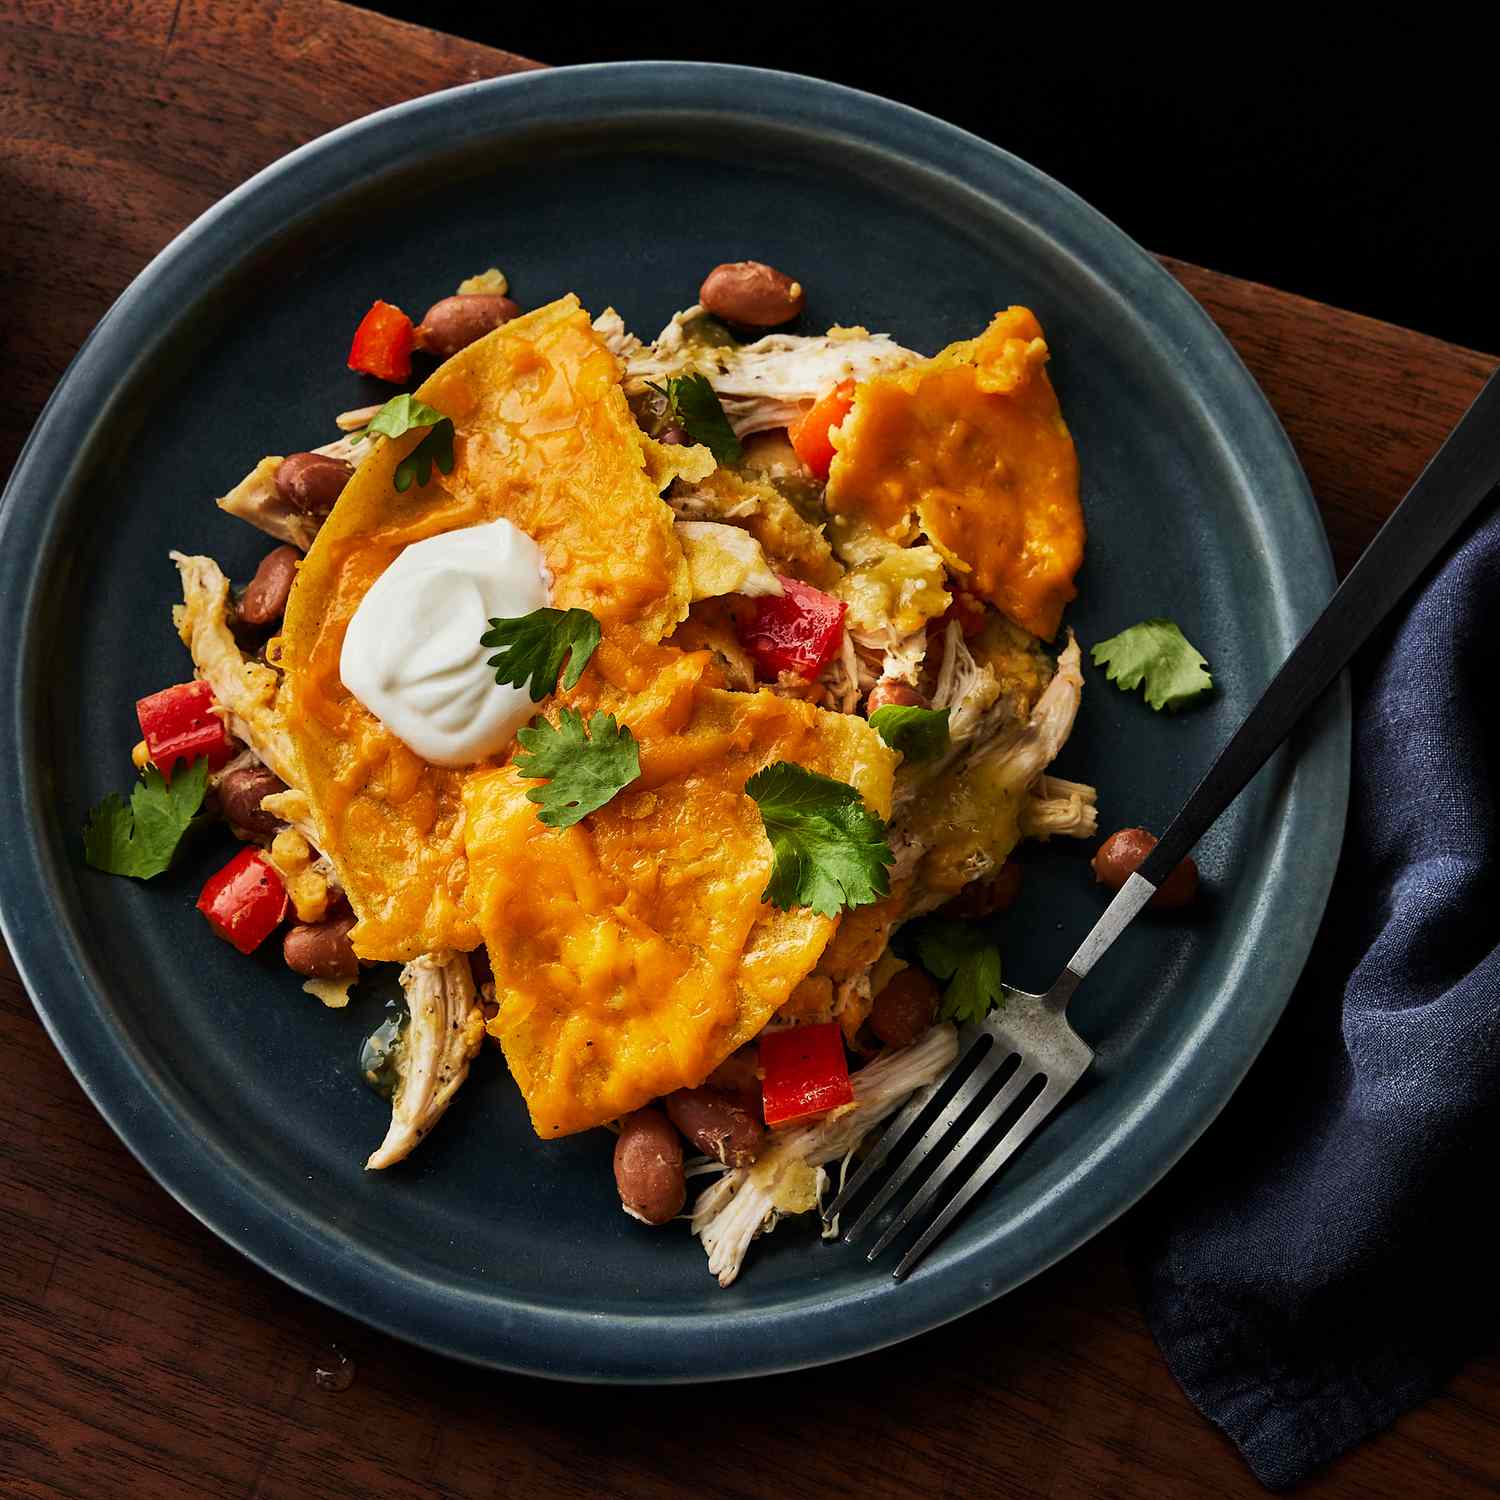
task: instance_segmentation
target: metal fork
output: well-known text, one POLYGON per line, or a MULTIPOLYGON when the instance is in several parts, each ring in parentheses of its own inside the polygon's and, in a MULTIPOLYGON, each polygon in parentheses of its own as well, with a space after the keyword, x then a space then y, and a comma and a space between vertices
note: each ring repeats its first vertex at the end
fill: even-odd
POLYGON ((914 1095, 822 1215, 830 1221, 892 1163, 891 1173, 843 1238, 856 1242, 925 1164, 931 1168, 867 1253, 871 1262, 925 1215, 946 1189, 951 1192, 892 1273, 902 1281, 968 1204, 1057 1107, 1087 1070, 1095 1054, 1066 1021, 1066 1008, 1077 985, 1150 899, 1159 885, 1209 828, 1500 481, 1500 377, 1495 372, 1284 664, 1145 861, 1121 888, 1052 986, 1042 996, 1004 987, 1001 1007, 984 1022, 961 1027, 959 1057, 947 1076, 914 1095), (998 1138, 993 1135, 1019 1106, 1020 1114, 998 1138))

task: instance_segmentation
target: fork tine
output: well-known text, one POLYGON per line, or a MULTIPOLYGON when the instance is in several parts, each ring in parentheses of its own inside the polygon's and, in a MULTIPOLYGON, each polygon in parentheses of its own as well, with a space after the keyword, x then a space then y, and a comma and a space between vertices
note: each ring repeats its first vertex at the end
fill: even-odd
POLYGON ((963 1164, 984 1138, 1000 1121, 1025 1088, 1042 1074, 1034 1067, 1029 1067, 1025 1058, 993 1098, 984 1107, 962 1136, 944 1152, 944 1159, 924 1182, 867 1253, 867 1260, 874 1261, 896 1236, 917 1218, 943 1186, 963 1164))
POLYGON ((820 1212, 825 1223, 833 1220, 883 1163, 895 1145, 915 1122, 945 1081, 941 1078, 917 1092, 883 1131, 870 1152, 846 1181, 830 1204, 820 1212))
POLYGON ((893 1120, 881 1133, 873 1148, 843 1185, 835 1198, 820 1214, 825 1223, 832 1220, 854 1197, 880 1168, 896 1146, 954 1074, 967 1063, 978 1040, 977 1036, 963 1048, 946 1074, 915 1093, 893 1120))
MULTIPOLYGON (((957 1215, 986 1184, 1051 1112, 1077 1081, 1077 1075, 1050 1078, 1042 1091, 972 1173, 923 1232, 895 1269, 893 1276, 899 1282, 906 1277, 957 1215)), ((936 1174, 948 1180, 958 1163, 950 1160, 936 1174)))
POLYGON ((981 1095, 998 1069, 1015 1054, 1013 1049, 996 1041, 959 1086, 955 1093, 920 1137, 906 1150, 886 1181, 844 1235, 845 1243, 853 1244, 897 1191, 938 1146, 968 1109, 981 1095))

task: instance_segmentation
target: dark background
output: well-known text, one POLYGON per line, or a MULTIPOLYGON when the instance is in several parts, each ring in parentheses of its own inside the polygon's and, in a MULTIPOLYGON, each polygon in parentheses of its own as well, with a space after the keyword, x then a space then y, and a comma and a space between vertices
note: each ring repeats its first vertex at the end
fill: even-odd
POLYGON ((1500 127, 1493 64, 1481 39, 1447 30, 1439 6, 1412 16, 1411 32, 1382 31, 1363 11, 1360 37, 1315 35, 1286 15, 1203 6, 1189 26, 1156 7, 1138 8, 1135 28, 1101 25, 1090 8, 1054 6, 1035 22, 994 6, 781 8, 735 4, 580 8, 382 0, 369 8, 556 64, 652 57, 739 62, 812 74, 896 98, 970 129, 1061 179, 1149 248, 1493 352, 1500 351, 1500 127))

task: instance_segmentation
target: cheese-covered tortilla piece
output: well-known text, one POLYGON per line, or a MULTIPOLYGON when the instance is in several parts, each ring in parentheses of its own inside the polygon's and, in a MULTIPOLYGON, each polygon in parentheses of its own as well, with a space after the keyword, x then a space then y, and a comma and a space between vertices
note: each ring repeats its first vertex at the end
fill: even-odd
POLYGON ((464 786, 471 897, 492 960, 499 1011, 488 1023, 528 1104, 535 1130, 545 1139, 596 1126, 682 1087, 696 1086, 732 1051, 759 1032, 816 964, 837 924, 806 909, 782 911, 761 902, 773 861, 758 808, 742 789, 751 775, 773 761, 788 760, 855 785, 875 811, 889 813, 895 757, 864 721, 765 692, 744 695, 719 688, 709 653, 621 645, 606 638, 578 690, 561 698, 586 714, 601 706, 629 724, 640 742, 642 775, 612 801, 569 829, 547 828, 525 793, 534 786, 509 766, 475 775, 464 786))
POLYGON ((1050 639, 1056 634, 1064 605, 1077 594, 1072 581, 1082 561, 1085 532, 1079 497, 1077 454, 1044 368, 1049 353, 1036 318, 1021 306, 997 315, 980 338, 951 345, 934 358, 859 384, 851 414, 833 437, 836 449, 827 490, 827 505, 846 528, 905 545, 922 531, 971 589, 1033 635, 1050 639))
POLYGON ((347 626, 366 592, 406 546, 440 533, 505 518, 537 541, 550 574, 553 606, 587 608, 608 625, 626 626, 654 641, 687 614, 691 579, 661 489, 679 468, 699 478, 713 458, 698 448, 665 449, 641 435, 622 394, 619 368, 575 298, 569 296, 505 325, 445 363, 416 393, 455 422, 453 471, 399 494, 393 485, 396 466, 428 433, 374 442, 302 562, 287 608, 279 661, 285 672, 278 708, 301 764, 297 783, 309 796, 323 849, 333 860, 359 920, 351 939, 362 959, 408 961, 426 952, 476 947, 480 935, 465 902, 467 868, 462 835, 464 769, 442 769, 425 762, 387 731, 341 684, 338 664, 347 626))

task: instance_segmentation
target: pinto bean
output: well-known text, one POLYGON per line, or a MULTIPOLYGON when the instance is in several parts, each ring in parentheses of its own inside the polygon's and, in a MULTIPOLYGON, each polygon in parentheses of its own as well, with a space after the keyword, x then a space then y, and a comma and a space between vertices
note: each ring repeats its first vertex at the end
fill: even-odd
POLYGON ((284 613, 301 555, 294 546, 283 545, 266 554, 238 602, 237 613, 239 621, 254 628, 265 627, 279 620, 284 613))
POLYGON ((1009 909, 1017 900, 1023 881, 1023 866, 1011 859, 989 878, 971 883, 943 907, 943 916, 969 919, 983 917, 1009 909))
POLYGON ((293 925, 283 938, 283 958, 289 968, 307 977, 321 979, 351 979, 358 976, 360 966, 348 936, 357 919, 350 913, 317 923, 293 925))
MULTIPOLYGON (((1103 842, 1092 860, 1092 867, 1097 880, 1118 891, 1157 845, 1157 838, 1143 827, 1119 830, 1103 842)), ((1189 855, 1178 864, 1158 887, 1148 904, 1152 909, 1165 910, 1181 908, 1195 897, 1200 877, 1195 861, 1189 855)))
POLYGON ((673 424, 664 428, 656 440, 665 445, 689 445, 690 437, 686 429, 679 425, 673 424))
POLYGON ((788 322, 802 311, 806 297, 801 284, 769 265, 754 260, 720 264, 711 271, 700 286, 699 301, 707 311, 729 323, 751 328, 769 328, 788 322))
POLYGON ((430 307, 415 331, 417 346, 442 359, 449 358, 481 337, 517 316, 521 310, 511 298, 499 294, 474 293, 454 295, 441 300, 430 307))
POLYGON ((1159 910, 1169 910, 1180 909, 1193 901, 1197 894, 1200 878, 1197 866, 1191 856, 1185 856, 1163 881, 1149 903, 1152 908, 1159 910))
POLYGON ((937 1012, 939 993, 936 983, 920 969, 910 967, 899 972, 874 999, 867 1023, 883 1043, 896 1047, 911 1045, 932 1026, 937 1012))
POLYGON ((757 1047, 753 1042, 743 1046, 724 1060, 707 1079, 704 1086, 729 1097, 753 1118, 760 1119, 762 1109, 762 1093, 757 1047))
POLYGON ((632 1214, 650 1224, 665 1224, 681 1211, 687 1198, 681 1137, 659 1110, 647 1106, 622 1119, 613 1159, 615 1178, 623 1206, 632 1214))
POLYGON ((330 512, 353 472, 352 466, 337 458, 304 451, 286 457, 277 468, 274 483, 280 498, 310 516, 323 517, 330 512))
POLYGON ((217 786, 219 805, 226 819, 246 831, 272 837, 285 826, 284 822, 260 806, 264 797, 287 790, 286 785, 268 768, 261 766, 248 766, 230 772, 221 778, 217 786))
POLYGON ((732 1167, 746 1166, 755 1161, 764 1145, 765 1131, 760 1121, 754 1118, 730 1096, 707 1088, 679 1090, 663 1100, 668 1118, 685 1137, 702 1152, 732 1167))
POLYGON ((1102 843, 1090 863, 1097 881, 1117 890, 1123 886, 1129 877, 1155 846, 1156 838, 1147 830, 1140 828, 1119 830, 1102 843))
POLYGON ((901 681, 894 679, 882 679, 869 690, 866 702, 866 713, 867 717, 881 708, 895 706, 928 708, 930 702, 919 690, 901 681))

